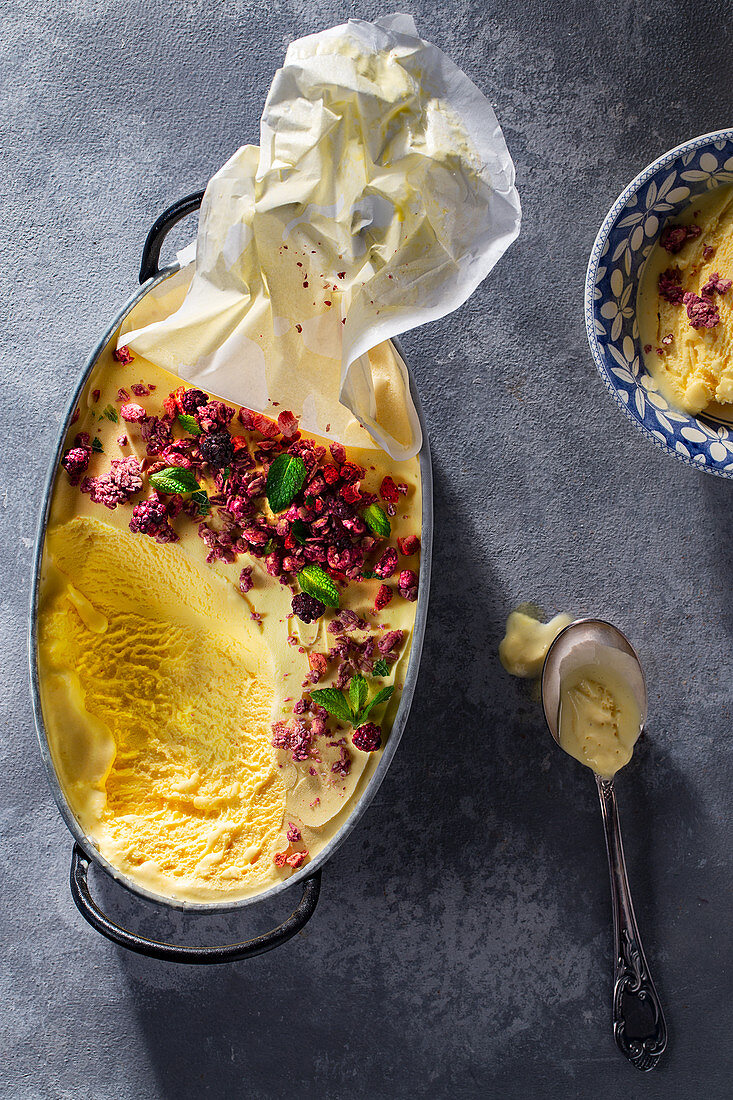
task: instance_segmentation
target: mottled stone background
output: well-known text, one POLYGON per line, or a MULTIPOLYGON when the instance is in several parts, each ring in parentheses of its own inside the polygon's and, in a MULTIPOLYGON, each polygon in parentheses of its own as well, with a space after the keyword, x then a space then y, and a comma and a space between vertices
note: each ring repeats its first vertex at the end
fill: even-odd
MULTIPOLYGON (((646 443, 615 409, 596 376, 586 344, 581 308, 585 264, 598 225, 616 194, 646 163, 681 140, 732 123, 730 6, 659 0, 551 3, 546 0, 419 0, 411 6, 421 31, 463 66, 495 105, 514 159, 525 214, 522 236, 465 308, 406 338, 433 439, 437 513, 432 609, 417 700, 395 763, 364 822, 326 868, 321 905, 306 932, 283 948, 248 963, 213 969, 178 968, 129 955, 95 934, 74 910, 67 884, 71 840, 48 791, 33 731, 25 657, 30 566, 42 481, 73 379, 110 316, 135 285, 141 245, 150 223, 169 202, 201 186, 240 143, 255 141, 263 97, 289 40, 356 14, 376 18, 386 7, 306 0, 4 0, 0 44, 2 188, 0 211, 2 417, 2 795, 0 1096, 97 1100, 305 1097, 697 1098, 725 1100, 731 1096, 731 642, 732 486, 676 463, 646 443), (529 694, 503 674, 495 655, 506 611, 528 597, 547 609, 597 613, 626 628, 644 659, 651 688, 649 733, 618 786, 637 912, 668 1014, 670 1054, 654 1076, 641 1077, 612 1045, 609 1016, 611 949, 608 889, 600 821, 592 777, 553 748, 529 694)), ((289 897, 230 919, 171 917, 99 883, 109 909, 147 931, 211 942, 265 928, 288 910, 289 897)))

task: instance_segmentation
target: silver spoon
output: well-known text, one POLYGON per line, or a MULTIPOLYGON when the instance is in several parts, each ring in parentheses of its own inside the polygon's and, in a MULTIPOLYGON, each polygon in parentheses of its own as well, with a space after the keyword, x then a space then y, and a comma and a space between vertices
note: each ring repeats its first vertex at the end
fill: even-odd
MULTIPOLYGON (((626 869, 613 780, 595 774, 600 799, 609 865, 613 916, 615 957, 613 1003, 613 1027, 616 1044, 633 1065, 645 1072, 657 1064, 667 1045, 667 1030, 664 1015, 643 950, 634 913, 626 869)), ((541 683, 544 714, 550 732, 558 745, 560 700, 563 665, 590 662, 600 646, 609 648, 622 656, 614 658, 624 663, 626 677, 639 706, 642 730, 647 716, 647 695, 644 675, 637 655, 627 639, 619 630, 602 620, 586 619, 573 622, 556 637, 549 649, 544 663, 541 683)))

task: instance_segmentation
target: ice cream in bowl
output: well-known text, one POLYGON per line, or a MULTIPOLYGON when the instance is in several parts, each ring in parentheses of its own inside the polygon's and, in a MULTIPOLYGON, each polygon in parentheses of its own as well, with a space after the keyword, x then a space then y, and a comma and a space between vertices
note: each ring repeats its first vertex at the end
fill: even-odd
POLYGON ((733 475, 733 292, 729 294, 733 272, 733 130, 724 130, 690 140, 654 161, 623 191, 606 217, 593 246, 586 279, 585 310, 587 332, 595 363, 607 389, 626 416, 657 446, 694 467, 726 478, 733 475))

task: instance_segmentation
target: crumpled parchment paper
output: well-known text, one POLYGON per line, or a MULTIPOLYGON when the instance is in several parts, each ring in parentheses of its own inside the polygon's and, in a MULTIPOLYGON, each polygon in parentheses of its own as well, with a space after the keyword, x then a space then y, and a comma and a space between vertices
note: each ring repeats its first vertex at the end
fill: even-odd
POLYGON ((362 426, 396 460, 412 457, 421 447, 420 426, 410 394, 406 368, 388 339, 454 310, 468 298, 519 233, 521 215, 512 162, 494 112, 483 94, 439 49, 419 38, 412 17, 397 14, 371 23, 357 19, 292 43, 271 87, 261 120, 261 146, 244 146, 211 178, 201 208, 194 272, 185 300, 171 316, 120 337, 136 353, 221 396, 267 414, 275 401, 302 416, 302 428, 351 444, 372 445, 362 426))

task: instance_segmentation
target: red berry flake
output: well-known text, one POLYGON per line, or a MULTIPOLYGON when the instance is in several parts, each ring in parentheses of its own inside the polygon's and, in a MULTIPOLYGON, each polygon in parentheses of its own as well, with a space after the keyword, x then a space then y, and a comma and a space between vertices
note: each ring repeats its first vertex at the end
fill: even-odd
POLYGON ((113 358, 120 363, 124 365, 133 362, 134 358, 129 349, 126 345, 125 345, 113 350, 113 358))
POLYGON ((709 279, 701 289, 701 297, 710 299, 715 291, 722 296, 725 295, 733 283, 731 279, 722 279, 718 272, 714 272, 709 279))
POLYGON ((408 601, 413 602, 417 599, 418 587, 418 576, 413 570, 405 570, 400 573, 398 583, 398 591, 401 596, 408 601))
POLYGON ((382 584, 379 589, 376 596, 374 606, 374 611, 379 611, 388 605, 393 597, 393 593, 391 588, 388 585, 382 584))
POLYGON ((386 476, 383 480, 380 487, 380 494, 382 499, 394 504, 396 504, 399 498, 399 494, 395 482, 390 476, 386 476))
POLYGON ((294 441, 300 438, 300 433, 298 429, 298 418, 290 411, 283 411, 278 415, 277 422, 284 439, 290 442, 294 441))
POLYGON ((705 328, 714 328, 720 321, 720 315, 717 308, 709 298, 701 298, 691 292, 686 292, 682 298, 685 305, 690 326, 696 329, 705 328))
POLYGON ((660 239, 661 246, 671 254, 677 254, 684 246, 688 240, 697 238, 701 234, 702 230, 699 226, 693 225, 683 226, 679 225, 677 226, 667 226, 662 232, 660 239))
POLYGON ((374 567, 374 571, 377 576, 382 579, 387 579, 395 573, 398 565, 398 556, 396 550, 389 546, 384 552, 382 556, 374 567))
POLYGON ((355 730, 352 737, 353 745, 358 749, 364 752, 372 752, 378 750, 381 745, 381 727, 372 723, 366 723, 355 730))
POLYGON ((300 829, 292 822, 290 822, 287 831, 287 838, 290 843, 298 843, 302 839, 300 829))
POLYGON ((398 545, 400 552, 403 556, 410 556, 418 552, 420 548, 420 539, 415 535, 410 535, 403 538, 398 538, 398 545))
POLYGON ((132 423, 141 423, 147 419, 147 414, 145 409, 137 403, 125 403, 120 409, 120 416, 124 421, 132 423))
POLYGON ((295 869, 302 865, 302 864, 308 857, 308 851, 299 851, 288 855, 285 862, 290 866, 295 869))
POLYGON ((658 289, 660 297, 671 304, 678 304, 682 302, 684 292, 682 286, 682 271, 676 266, 667 269, 660 274, 658 282, 658 289))
POLYGON ((61 462, 69 477, 71 484, 77 484, 81 476, 88 467, 90 456, 90 451, 85 447, 74 447, 66 452, 61 462))
POLYGON ((274 439, 281 434, 278 424, 264 415, 245 408, 241 408, 237 418, 246 430, 256 431, 268 439, 274 439))

